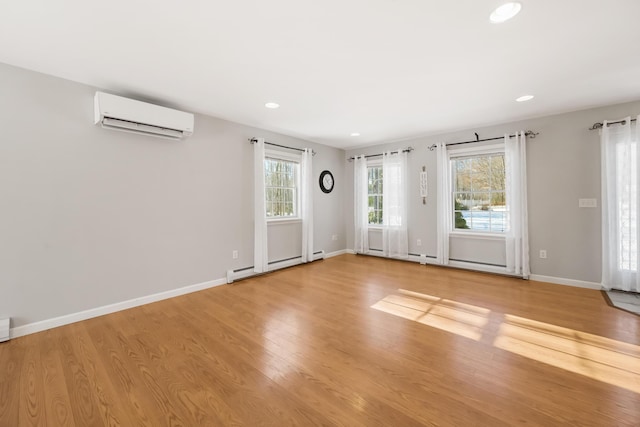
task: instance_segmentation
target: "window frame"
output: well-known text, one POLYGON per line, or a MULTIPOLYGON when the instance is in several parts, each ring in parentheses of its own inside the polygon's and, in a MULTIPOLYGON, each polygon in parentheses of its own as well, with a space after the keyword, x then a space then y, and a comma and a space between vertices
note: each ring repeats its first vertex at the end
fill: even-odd
MULTIPOLYGON (((366 165, 367 169, 367 178, 368 180, 369 172, 369 168, 378 168, 381 170, 380 175, 383 180, 382 173, 383 163, 381 159, 377 159, 375 160, 369 160, 366 165)), ((368 229, 381 229, 384 227, 383 216, 383 209, 381 205, 380 209, 381 215, 381 222, 378 224, 373 224, 368 222, 368 229)), ((367 192, 367 211, 369 207, 368 201, 370 196, 368 191, 367 192)), ((378 197, 383 197, 384 193, 384 188, 382 193, 377 194, 378 197)), ((368 190, 368 182, 367 180, 367 190, 368 190)))
POLYGON ((298 222, 302 221, 300 209, 301 209, 301 175, 300 177, 302 157, 300 154, 268 149, 265 149, 265 160, 270 159, 287 162, 294 163, 296 164, 296 168, 295 191, 294 196, 295 200, 294 205, 294 209, 295 215, 289 216, 267 216, 267 205, 268 201, 266 199, 267 186, 266 177, 266 168, 265 171, 265 211, 264 213, 267 223, 277 223, 298 222))
MULTIPOLYGON (((465 147, 448 150, 447 154, 448 158, 449 190, 450 201, 448 204, 448 213, 450 220, 449 234, 453 236, 485 238, 494 239, 505 239, 510 228, 509 213, 507 209, 505 212, 505 231, 487 231, 468 229, 461 229, 455 228, 455 208, 454 210, 456 188, 455 185, 455 171, 453 167, 454 161, 463 158, 469 158, 496 155, 501 155, 505 156, 505 148, 504 144, 488 144, 486 145, 471 147, 465 147)), ((506 176, 505 178, 505 201, 506 199, 506 176)))

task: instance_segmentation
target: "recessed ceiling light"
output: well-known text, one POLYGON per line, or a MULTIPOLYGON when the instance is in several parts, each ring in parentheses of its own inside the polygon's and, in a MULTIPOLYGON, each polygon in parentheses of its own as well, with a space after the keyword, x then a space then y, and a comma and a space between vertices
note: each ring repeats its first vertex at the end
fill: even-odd
POLYGON ((272 102, 267 102, 265 105, 265 107, 271 109, 275 109, 279 108, 280 105, 278 103, 272 102))
POLYGON ((520 3, 516 2, 508 2, 498 7, 491 13, 490 18, 491 23, 501 23, 506 21, 512 18, 517 15, 520 11, 522 7, 520 3))
POLYGON ((354 137, 360 136, 360 133, 356 132, 354 132, 350 134, 353 138, 354 137))
POLYGON ((523 102, 528 101, 534 98, 534 96, 532 95, 524 95, 516 99, 517 102, 523 102))

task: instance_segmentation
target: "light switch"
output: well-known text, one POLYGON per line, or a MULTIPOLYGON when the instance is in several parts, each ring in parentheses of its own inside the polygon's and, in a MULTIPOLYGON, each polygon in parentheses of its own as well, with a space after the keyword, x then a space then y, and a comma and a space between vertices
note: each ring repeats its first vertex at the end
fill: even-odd
POLYGON ((597 207, 597 199, 593 198, 587 198, 583 199, 579 199, 579 207, 582 208, 593 208, 597 207))

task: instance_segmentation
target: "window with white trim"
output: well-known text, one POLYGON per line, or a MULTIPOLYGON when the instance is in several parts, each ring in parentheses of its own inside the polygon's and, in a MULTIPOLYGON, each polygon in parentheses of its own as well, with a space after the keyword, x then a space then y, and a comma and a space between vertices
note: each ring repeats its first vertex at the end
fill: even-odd
POLYGON ((268 152, 265 157, 265 197, 266 215, 267 219, 294 219, 299 217, 299 187, 300 163, 299 156, 289 156, 283 153, 270 153, 268 152))
POLYGON ((504 150, 497 150, 493 150, 464 155, 462 152, 458 155, 452 154, 450 158, 450 164, 452 180, 452 198, 453 202, 452 221, 454 231, 463 231, 493 233, 505 233, 509 227, 506 201, 505 180, 505 161, 504 150))
POLYGON ((377 165, 375 164, 367 167, 368 177, 368 225, 383 225, 383 169, 382 164, 377 165))

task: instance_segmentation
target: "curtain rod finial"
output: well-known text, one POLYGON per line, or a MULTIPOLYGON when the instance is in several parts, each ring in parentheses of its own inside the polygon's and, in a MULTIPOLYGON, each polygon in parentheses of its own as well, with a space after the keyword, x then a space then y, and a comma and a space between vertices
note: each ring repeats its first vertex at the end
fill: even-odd
POLYGON ((531 139, 535 139, 538 134, 539 136, 539 132, 536 132, 529 130, 525 132, 525 135, 531 139))

